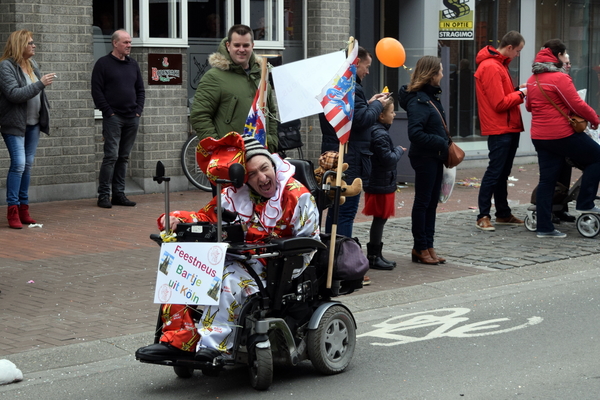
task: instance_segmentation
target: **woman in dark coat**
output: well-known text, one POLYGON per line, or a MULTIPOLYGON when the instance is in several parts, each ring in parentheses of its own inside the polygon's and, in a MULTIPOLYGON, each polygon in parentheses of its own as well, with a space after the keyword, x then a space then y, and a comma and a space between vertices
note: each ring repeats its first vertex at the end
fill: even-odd
POLYGON ((408 135, 411 143, 408 156, 412 167, 415 171, 415 195, 412 212, 412 231, 414 242, 414 247, 412 251, 412 261, 428 264, 434 264, 445 263, 445 259, 438 256, 433 246, 435 230, 436 211, 440 193, 443 171, 443 163, 448 157, 448 138, 445 127, 444 111, 440 100, 441 90, 439 86, 443 75, 443 69, 440 58, 432 56, 423 56, 417 63, 409 84, 404 86, 400 90, 400 106, 407 111, 408 121, 408 135))
POLYGON ((395 117, 393 98, 384 102, 384 109, 380 114, 377 122, 368 130, 371 138, 370 150, 373 154, 371 160, 372 166, 368 183, 365 187, 365 207, 362 214, 373 216, 370 232, 370 241, 367 245, 370 269, 390 270, 397 266, 395 262, 386 260, 382 255, 382 239, 384 226, 388 219, 395 215, 395 194, 397 187, 397 164, 406 149, 400 146, 394 146, 388 131, 395 117))

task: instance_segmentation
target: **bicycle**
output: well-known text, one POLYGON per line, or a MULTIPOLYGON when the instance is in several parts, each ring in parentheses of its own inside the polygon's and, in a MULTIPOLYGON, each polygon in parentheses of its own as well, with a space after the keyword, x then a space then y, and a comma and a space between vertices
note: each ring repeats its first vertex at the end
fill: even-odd
POLYGON ((212 187, 210 182, 205 174, 198 165, 196 159, 196 151, 199 141, 198 137, 195 133, 191 133, 182 148, 180 159, 183 171, 189 182, 199 189, 208 192, 212 192, 212 187))

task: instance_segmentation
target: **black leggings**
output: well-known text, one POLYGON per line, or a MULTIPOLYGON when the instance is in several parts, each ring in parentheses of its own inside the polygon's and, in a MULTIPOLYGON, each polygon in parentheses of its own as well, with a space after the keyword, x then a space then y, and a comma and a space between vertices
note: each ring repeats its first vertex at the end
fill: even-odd
POLYGON ((377 245, 382 242, 382 239, 384 226, 387 221, 387 219, 377 217, 373 217, 373 219, 370 230, 370 243, 377 245))

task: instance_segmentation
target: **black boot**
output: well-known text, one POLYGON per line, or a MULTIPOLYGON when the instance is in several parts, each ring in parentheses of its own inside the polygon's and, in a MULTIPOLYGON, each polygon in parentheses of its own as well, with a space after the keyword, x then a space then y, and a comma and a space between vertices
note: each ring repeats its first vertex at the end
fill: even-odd
POLYGON ((392 270, 394 267, 394 265, 386 262, 382 259, 381 254, 382 243, 377 244, 367 243, 368 256, 367 257, 369 261, 369 267, 373 269, 386 270, 392 270))
MULTIPOLYGON (((381 258, 385 263, 392 264, 394 268, 397 266, 397 263, 394 261, 387 260, 382 254, 382 248, 380 251, 380 256, 381 258)), ((383 243, 381 243, 381 248, 383 247, 383 243)))

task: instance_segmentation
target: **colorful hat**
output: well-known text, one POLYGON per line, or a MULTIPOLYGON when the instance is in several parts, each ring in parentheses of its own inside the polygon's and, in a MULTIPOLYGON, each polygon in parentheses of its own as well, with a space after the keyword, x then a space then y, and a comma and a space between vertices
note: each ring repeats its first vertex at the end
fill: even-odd
POLYGON ((270 152, 254 137, 249 135, 243 135, 246 158, 246 162, 256 155, 262 155, 268 157, 272 161, 270 152))
POLYGON ((229 179, 229 167, 235 163, 241 163, 245 168, 245 162, 244 142, 241 136, 235 132, 231 132, 219 139, 207 138, 200 141, 196 149, 196 158, 198 165, 212 183, 215 183, 217 179, 229 179))

